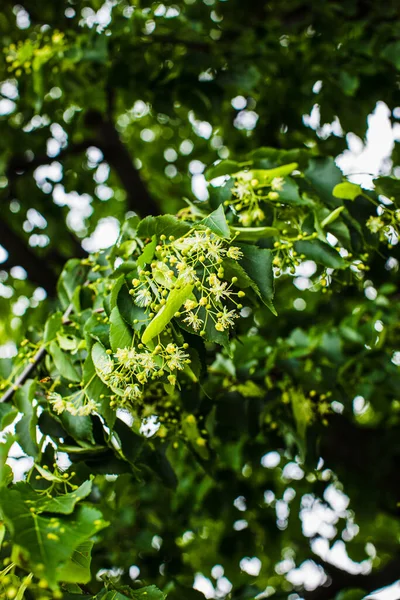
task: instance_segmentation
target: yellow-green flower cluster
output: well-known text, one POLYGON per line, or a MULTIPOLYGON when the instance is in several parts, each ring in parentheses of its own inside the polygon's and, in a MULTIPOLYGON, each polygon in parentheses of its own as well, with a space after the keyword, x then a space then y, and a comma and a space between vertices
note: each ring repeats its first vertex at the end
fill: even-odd
POLYGON ((237 216, 240 224, 246 227, 250 226, 254 224, 258 225, 264 221, 266 216, 264 211, 266 203, 276 203, 279 199, 279 192, 283 190, 284 180, 282 177, 274 177, 269 184, 263 183, 261 188, 258 179, 250 179, 244 176, 238 176, 233 187, 233 198, 225 202, 225 206, 230 206, 233 211, 237 216))
POLYGON ((178 371, 183 371, 190 362, 189 355, 186 351, 189 344, 178 345, 171 342, 165 346, 160 342, 151 350, 142 344, 128 348, 119 348, 109 360, 108 364, 104 365, 103 377, 115 394, 112 404, 128 407, 141 399, 146 384, 165 378, 173 387, 176 383, 176 375, 178 371))
POLYGON ((53 410, 59 415, 65 411, 74 416, 87 416, 98 411, 98 406, 94 399, 90 398, 86 398, 83 391, 81 390, 64 398, 58 393, 53 391, 48 394, 48 400, 52 406, 53 410))
POLYGON ((386 207, 382 209, 380 215, 369 217, 366 223, 367 228, 374 234, 378 234, 381 242, 385 242, 389 244, 393 244, 397 243, 400 236, 400 209, 394 210, 394 211, 386 207))
POLYGON ((242 291, 236 291, 237 277, 225 279, 224 260, 238 261, 243 256, 239 247, 231 245, 208 229, 200 230, 191 229, 186 235, 176 239, 172 236, 161 235, 151 264, 138 270, 138 277, 132 280, 133 288, 130 292, 136 305, 145 309, 151 318, 167 303, 169 292, 178 285, 193 285, 193 292, 176 314, 185 325, 201 335, 205 335, 205 329, 209 322, 214 324, 216 330, 221 332, 233 327, 242 306, 239 300, 246 294, 242 291))

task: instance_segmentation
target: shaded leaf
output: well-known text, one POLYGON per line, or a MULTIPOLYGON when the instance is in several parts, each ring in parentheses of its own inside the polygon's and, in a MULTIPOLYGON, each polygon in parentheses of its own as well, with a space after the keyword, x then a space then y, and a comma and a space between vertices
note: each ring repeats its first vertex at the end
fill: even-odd
POLYGON ((269 249, 259 248, 258 246, 239 244, 240 248, 243 253, 243 258, 239 261, 244 270, 257 287, 257 292, 264 303, 274 314, 277 314, 273 305, 274 289, 274 282, 272 264, 273 255, 269 249))
POLYGON ((307 240, 304 240, 295 242, 294 246, 297 253, 305 255, 307 259, 314 260, 317 264, 321 264, 327 267, 338 269, 344 268, 346 266, 346 262, 335 249, 319 240, 315 240, 311 241, 307 240))

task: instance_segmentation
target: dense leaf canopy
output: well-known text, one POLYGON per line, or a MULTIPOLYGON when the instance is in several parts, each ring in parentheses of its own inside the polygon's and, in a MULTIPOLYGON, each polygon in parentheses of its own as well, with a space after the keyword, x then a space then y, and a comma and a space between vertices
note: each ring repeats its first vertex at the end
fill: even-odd
POLYGON ((399 237, 400 191, 396 142, 382 174, 364 187, 345 179, 334 161, 355 135, 365 140, 369 116, 379 101, 387 106, 395 137, 398 125, 400 53, 398 1, 388 0, 384 6, 364 0, 303 2, 219 0, 157 2, 118 0, 25 1, 0 8, 0 206, 0 401, 0 596, 12 599, 168 600, 286 598, 356 600, 399 579, 400 491, 397 468, 400 457, 399 237))

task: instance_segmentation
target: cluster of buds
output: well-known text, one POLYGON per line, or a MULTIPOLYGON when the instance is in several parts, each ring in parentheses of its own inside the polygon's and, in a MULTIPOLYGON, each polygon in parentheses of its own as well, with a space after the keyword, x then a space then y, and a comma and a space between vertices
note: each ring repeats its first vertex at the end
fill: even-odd
POLYGON ((61 414, 66 411, 73 416, 87 416, 98 411, 98 406, 94 399, 87 397, 84 390, 79 390, 66 397, 62 397, 59 393, 52 391, 48 393, 47 398, 53 409, 57 414, 61 414))
POLYGON ((273 178, 268 184, 264 183, 260 186, 258 179, 252 179, 242 176, 237 176, 233 189, 233 198, 224 202, 225 206, 229 206, 236 215, 240 224, 246 227, 264 222, 266 216, 264 211, 267 204, 276 204, 280 197, 279 192, 283 190, 284 178, 280 177, 273 178))
POLYGON ((110 359, 109 363, 105 368, 103 375, 104 379, 115 394, 111 402, 111 406, 130 407, 142 398, 147 385, 158 380, 168 382, 171 386, 175 386, 178 371, 183 371, 191 362, 187 351, 189 345, 184 343, 181 347, 171 342, 164 346, 160 340, 153 350, 150 350, 140 343, 135 347, 118 349, 110 359))
POLYGON ((282 238, 274 243, 273 251, 274 255, 273 263, 274 269, 274 276, 279 277, 283 272, 288 272, 295 275, 296 269, 306 257, 304 254, 299 254, 295 249, 294 245, 296 241, 312 240, 318 237, 317 233, 313 233, 309 235, 300 232, 296 237, 287 237, 287 230, 282 230, 282 238))
POLYGON ((138 270, 138 277, 132 280, 133 287, 130 292, 136 305, 145 309, 151 319, 167 302, 170 291, 181 285, 193 285, 192 293, 175 315, 184 325, 200 335, 206 335, 206 328, 209 322, 213 323, 216 330, 221 332, 233 327, 242 307, 240 300, 246 294, 240 290, 236 291, 237 277, 232 277, 229 281, 225 279, 224 260, 238 261, 242 256, 241 248, 229 244, 208 229, 200 230, 191 229, 186 235, 176 239, 172 236, 161 235, 151 264, 138 270))
POLYGON ((400 236, 400 209, 395 210, 391 210, 386 207, 380 211, 379 216, 370 216, 366 223, 367 228, 374 234, 378 234, 380 241, 388 244, 389 246, 397 243, 400 236))

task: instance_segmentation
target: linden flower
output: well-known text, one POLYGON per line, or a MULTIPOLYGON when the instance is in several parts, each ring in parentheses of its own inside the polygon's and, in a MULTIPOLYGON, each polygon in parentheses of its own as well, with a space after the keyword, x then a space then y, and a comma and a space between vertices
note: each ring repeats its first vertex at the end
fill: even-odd
POLYGON ((261 221, 264 220, 265 216, 265 214, 261 208, 260 207, 256 207, 251 213, 253 220, 257 221, 261 221))
POLYGON ((152 354, 148 353, 141 353, 136 355, 139 364, 147 371, 154 369, 156 365, 153 357, 152 354))
POLYGON ((185 309, 191 311, 189 310, 193 310, 197 305, 197 302, 189 299, 185 301, 184 306, 185 309))
POLYGON ((227 256, 232 259, 237 260, 241 259, 243 256, 243 254, 239 247, 232 246, 228 249, 227 254, 227 256))
POLYGON ((219 301, 225 296, 229 297, 228 296, 232 293, 227 290, 227 282, 221 282, 214 273, 209 276, 208 280, 210 284, 210 289, 211 293, 215 296, 216 300, 219 301))
POLYGON ((222 248, 221 247, 221 241, 217 239, 211 239, 208 243, 208 247, 206 252, 208 257, 212 258, 216 260, 224 253, 224 249, 222 248))
POLYGON ((249 183, 241 182, 236 182, 234 191, 236 196, 240 199, 242 199, 247 196, 250 192, 249 183))
POLYGON ((48 395, 48 399, 52 406, 53 410, 58 414, 60 414, 65 411, 66 407, 66 404, 60 394, 53 392, 52 392, 48 395))
POLYGON ((183 320, 183 322, 187 323, 190 326, 196 331, 200 330, 203 324, 203 321, 195 314, 191 310, 183 320))
MULTIPOLYGON (((185 367, 189 358, 188 354, 176 347, 170 354, 166 361, 168 366, 171 371, 176 370, 183 370, 185 367)), ((171 346, 172 344, 167 345, 167 353, 168 351, 168 346, 171 346)))
POLYGON ((109 377, 108 381, 111 387, 118 387, 122 382, 124 378, 122 374, 117 372, 115 372, 109 377))
POLYGON ((89 399, 87 403, 79 408, 78 411, 78 415, 81 416, 87 416, 98 410, 98 406, 96 402, 92 399, 89 399))
POLYGON ((272 180, 271 185, 271 189, 275 191, 282 191, 284 183, 284 179, 281 177, 276 177, 272 180))
POLYGON ((130 385, 125 388, 123 393, 125 398, 137 399, 141 397, 142 393, 141 388, 136 384, 133 385, 130 385))
POLYGON ((139 290, 134 296, 134 300, 138 307, 144 307, 148 306, 151 302, 152 298, 151 294, 149 290, 143 288, 143 289, 139 290))
POLYGON ((127 368, 131 368, 133 365, 136 358, 136 354, 134 351, 127 348, 118 348, 114 356, 115 356, 118 361, 123 367, 127 368))
POLYGON ((72 403, 74 402, 66 402, 65 406, 65 410, 71 414, 73 416, 77 416, 79 411, 78 412, 78 408, 72 403))
POLYGON ((378 217, 371 217, 367 220, 366 225, 372 233, 377 233, 381 230, 384 225, 384 222, 378 217))
POLYGON ((197 278, 196 272, 195 271, 193 267, 185 265, 185 268, 180 271, 180 273, 179 280, 183 283, 188 284, 194 282, 197 278))
POLYGON ((192 254, 195 252, 201 252, 205 250, 207 245, 207 238, 201 232, 197 231, 193 235, 186 237, 180 238, 173 243, 173 246, 182 251, 183 253, 192 254))
POLYGON ((228 311, 227 307, 225 305, 222 312, 218 313, 217 318, 218 316, 218 321, 215 327, 218 331, 222 331, 229 328, 229 327, 234 326, 234 319, 238 318, 239 315, 233 310, 228 311))
POLYGON ((239 222, 243 224, 246 228, 246 226, 250 226, 253 220, 252 212, 251 214, 249 211, 245 211, 241 213, 240 213, 238 219, 239 217, 239 222))

